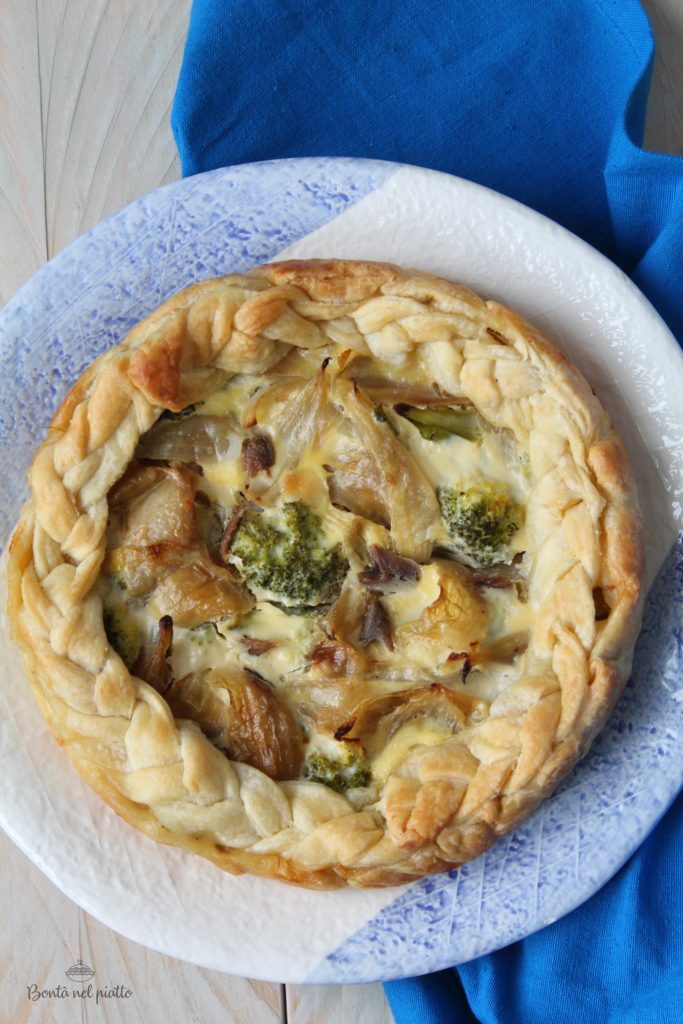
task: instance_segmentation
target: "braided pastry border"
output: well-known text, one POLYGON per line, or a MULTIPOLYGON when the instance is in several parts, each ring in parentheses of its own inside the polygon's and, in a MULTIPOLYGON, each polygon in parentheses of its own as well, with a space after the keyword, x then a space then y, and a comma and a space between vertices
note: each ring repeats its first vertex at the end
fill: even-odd
POLYGON ((611 711, 626 680, 642 608, 644 565, 642 531, 633 478, 621 440, 585 379, 543 336, 514 313, 458 284, 388 264, 335 260, 283 262, 197 284, 173 296, 86 371, 65 397, 30 468, 31 494, 10 545, 8 613, 36 695, 53 732, 87 782, 124 819, 157 841, 184 847, 235 873, 250 872, 313 888, 394 885, 458 865, 480 853, 524 819, 583 755, 611 711), (309 782, 275 783, 256 769, 225 759, 190 721, 175 721, 163 697, 129 672, 105 637, 100 599, 93 590, 104 558, 108 491, 129 464, 139 439, 165 409, 177 412, 210 392, 222 372, 266 373, 294 346, 314 348, 332 343, 396 362, 415 346, 438 362, 441 385, 463 392, 495 427, 510 429, 529 456, 532 491, 527 510, 535 553, 529 596, 537 616, 526 673, 492 702, 488 718, 467 725, 437 748, 420 748, 388 779, 379 806, 356 811, 344 797, 309 782), (608 596, 609 617, 596 624, 594 591, 608 596))

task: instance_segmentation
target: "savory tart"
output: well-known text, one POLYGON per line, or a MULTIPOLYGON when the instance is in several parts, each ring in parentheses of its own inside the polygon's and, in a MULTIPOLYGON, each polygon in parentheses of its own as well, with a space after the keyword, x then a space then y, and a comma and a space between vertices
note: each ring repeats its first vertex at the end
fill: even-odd
POLYGON ((392 885, 449 868, 476 856, 527 816, 587 750, 624 686, 639 625, 643 579, 641 526, 634 486, 622 443, 588 383, 548 341, 517 315, 457 284, 383 263, 294 260, 200 283, 171 298, 87 370, 66 396, 30 469, 31 494, 10 547, 10 617, 43 713, 84 779, 128 822, 157 840, 190 849, 232 872, 251 872, 311 887, 392 885))

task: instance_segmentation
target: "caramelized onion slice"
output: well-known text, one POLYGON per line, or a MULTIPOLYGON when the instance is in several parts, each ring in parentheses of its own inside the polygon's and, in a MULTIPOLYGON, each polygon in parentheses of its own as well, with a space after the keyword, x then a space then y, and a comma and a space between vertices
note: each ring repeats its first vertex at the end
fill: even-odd
POLYGON ((484 640, 489 625, 489 609, 487 603, 472 584, 466 571, 461 569, 454 563, 442 562, 440 566, 439 579, 439 596, 414 620, 403 624, 396 633, 400 653, 419 664, 424 664, 426 658, 435 670, 447 668, 448 658, 452 652, 471 651, 484 640))
POLYGON ((462 729, 473 715, 482 715, 487 707, 485 702, 451 690, 441 684, 435 683, 427 687, 420 687, 378 696, 363 702, 356 710, 351 719, 336 730, 335 737, 346 741, 359 740, 368 757, 373 758, 382 752, 391 738, 404 725, 419 719, 429 719, 453 734, 462 729))
POLYGON ((287 378, 260 392, 243 414, 244 427, 267 426, 271 435, 279 438, 277 473, 296 466, 305 450, 318 446, 322 438, 339 414, 329 400, 329 392, 325 361, 316 374, 310 378, 287 378))
POLYGON ((173 639, 173 620, 170 615, 165 615, 160 618, 156 635, 152 643, 143 646, 131 670, 132 674, 145 681, 160 693, 164 692, 168 683, 168 668, 166 659, 173 639))
POLYGON ((511 664, 517 656, 527 649, 530 633, 527 629, 501 637, 494 641, 484 644, 467 659, 470 669, 487 663, 504 664, 511 664))
POLYGON ((410 453, 394 434, 388 424, 377 420, 372 403, 360 391, 353 381, 338 379, 335 384, 334 398, 339 401, 352 425, 363 449, 368 455, 367 479, 363 481, 364 485, 375 490, 385 509, 385 514, 391 525, 391 531, 397 550, 402 554, 419 562, 427 560, 431 553, 434 535, 440 521, 439 509, 434 489, 410 453))
POLYGON ((370 482, 375 474, 374 461, 359 449, 339 450, 335 467, 330 467, 332 472, 327 481, 330 500, 332 505, 385 527, 390 527, 390 518, 386 503, 370 482))
POLYGON ((365 676, 370 668, 369 658, 361 648, 360 636, 366 605, 366 596, 357 588, 345 586, 325 617, 320 620, 319 625, 323 633, 323 637, 308 654, 309 671, 311 678, 339 678, 345 680, 365 676))
POLYGON ((135 455, 140 458, 161 459, 180 462, 200 462, 204 460, 222 460, 230 458, 237 454, 237 425, 233 417, 226 415, 220 416, 199 414, 175 419, 160 419, 141 439, 135 455))
POLYGON ((144 547, 123 546, 107 551, 103 564, 103 572, 116 578, 129 597, 140 597, 149 594, 165 576, 187 562, 189 556, 188 549, 169 543, 157 543, 144 547))
POLYGON ((188 469, 176 466, 151 466, 133 462, 124 475, 110 491, 108 497, 110 516, 108 532, 108 548, 128 546, 137 547, 162 543, 188 546, 196 534, 196 521, 192 475, 188 469))
POLYGON ((298 778, 303 758, 303 745, 301 731, 288 707, 273 693, 264 680, 252 673, 236 669, 215 669, 194 673, 175 681, 164 695, 174 715, 179 718, 188 718, 197 723, 207 737, 225 752, 230 759, 250 764, 276 781, 298 778))
POLYGON ((360 589, 350 586, 345 586, 325 617, 319 623, 326 636, 343 643, 354 644, 358 642, 362 619, 366 604, 366 597, 360 589))
MULTIPOLYGON (((306 675, 294 675, 287 680, 287 696, 296 708, 298 715, 316 730, 332 736, 341 722, 346 721, 367 695, 368 689, 367 677, 363 674, 346 675, 344 665, 339 673, 329 661, 309 665, 306 675)), ((317 657, 333 660, 335 656, 335 641, 330 641, 330 647, 323 648, 321 642, 317 657)))
POLYGON ((151 607, 160 615, 171 615, 175 624, 180 627, 191 628, 206 622, 236 617, 250 611, 254 604, 254 598, 228 571, 198 556, 165 577, 156 588, 151 599, 151 607))

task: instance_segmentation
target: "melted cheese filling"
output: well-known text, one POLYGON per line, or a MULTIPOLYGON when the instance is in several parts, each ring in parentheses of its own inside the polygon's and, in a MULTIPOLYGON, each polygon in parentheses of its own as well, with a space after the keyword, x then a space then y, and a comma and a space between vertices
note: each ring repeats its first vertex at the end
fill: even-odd
POLYGON ((424 611, 438 599, 440 594, 439 571, 437 566, 432 564, 421 567, 421 577, 417 582, 398 585, 394 591, 383 596, 383 603, 389 613, 392 623, 397 627, 417 620, 424 611))
MULTIPOLYGON (((264 599, 236 624, 221 621, 192 629, 175 628, 169 662, 175 679, 207 669, 237 663, 264 676, 284 700, 290 702, 289 685, 292 680, 304 684, 310 671, 309 656, 314 645, 325 638, 313 616, 288 614, 264 599), (258 654, 249 654, 248 640, 268 641, 272 646, 258 654)), ((455 436, 437 442, 424 439, 413 425, 399 417, 395 432, 434 487, 489 480, 503 486, 513 500, 525 505, 530 485, 523 458, 519 457, 507 435, 487 430, 477 443, 455 436)), ((284 501, 302 500, 321 517, 327 545, 341 544, 350 562, 352 585, 358 589, 357 539, 386 546, 391 537, 383 527, 330 507, 327 464, 341 447, 352 448, 355 440, 336 426, 329 431, 318 448, 305 451, 295 466, 278 474, 278 461, 273 468, 284 501)), ((457 678, 463 663, 455 661, 445 679, 443 665, 429 677, 429 658, 415 666, 391 664, 383 674, 380 666, 367 680, 366 697, 441 681, 452 688, 491 701, 519 674, 519 665, 490 663, 475 666, 466 679, 457 678)), ((441 588, 439 565, 423 564, 419 581, 397 583, 382 592, 381 601, 394 630, 414 623, 439 600, 441 588)), ((222 461, 203 459, 198 489, 225 512, 225 518, 253 483, 246 476, 240 453, 241 434, 238 430, 231 457, 222 461)), ((482 589, 489 612, 486 644, 506 635, 531 631, 534 610, 518 596, 515 587, 482 589)), ((383 782, 403 761, 413 746, 440 744, 448 733, 448 729, 427 719, 404 725, 372 762, 373 777, 383 782)), ((265 379, 237 377, 197 405, 197 414, 232 417, 240 425, 244 408, 259 389, 269 383, 265 379)), ((144 642, 154 635, 155 621, 148 606, 140 602, 127 607, 144 642)), ((318 749, 332 758, 340 745, 324 730, 318 730, 308 722, 307 751, 318 749)), ((126 598, 112 585, 102 585, 105 604, 119 604, 126 598)), ((523 524, 512 540, 510 551, 523 551, 527 543, 523 524)), ((446 546, 449 539, 444 525, 436 543, 446 546)))
POLYGON ((438 441, 429 441, 423 438, 416 428, 406 427, 401 433, 401 439, 414 454, 418 463, 434 486, 447 485, 460 480, 485 480, 503 484, 515 501, 525 501, 528 491, 528 487, 522 462, 512 463, 508 453, 509 445, 505 436, 494 432, 486 432, 480 442, 474 442, 455 436, 438 441))

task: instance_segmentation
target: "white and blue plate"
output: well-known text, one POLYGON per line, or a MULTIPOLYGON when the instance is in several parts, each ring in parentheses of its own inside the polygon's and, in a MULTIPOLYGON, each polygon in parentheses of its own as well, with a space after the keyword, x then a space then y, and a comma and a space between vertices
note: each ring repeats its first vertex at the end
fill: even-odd
POLYGON ((176 957, 232 974, 288 982, 362 982, 414 975, 468 960, 528 935, 587 900, 624 863, 664 813, 683 782, 683 546, 679 538, 683 487, 683 359, 674 339, 653 309, 624 275, 591 248, 552 222, 506 198, 468 182, 408 166, 346 159, 285 160, 221 170, 175 183, 137 201, 78 239, 32 278, 0 315, 0 455, 4 476, 0 499, 0 532, 7 538, 27 494, 26 469, 58 402, 88 365, 172 293, 197 281, 283 257, 338 257, 389 260, 467 282, 484 297, 496 297, 528 316, 577 363, 601 397, 625 441, 638 477, 647 532, 649 593, 631 681, 610 721, 585 760, 529 820, 480 858, 454 871, 393 890, 314 893, 247 876, 236 878, 181 850, 157 845, 122 822, 80 779, 48 731, 28 688, 19 656, 8 641, 6 620, 0 624, 4 668, 0 685, 0 822, 14 841, 60 889, 94 916, 133 940, 176 957))

